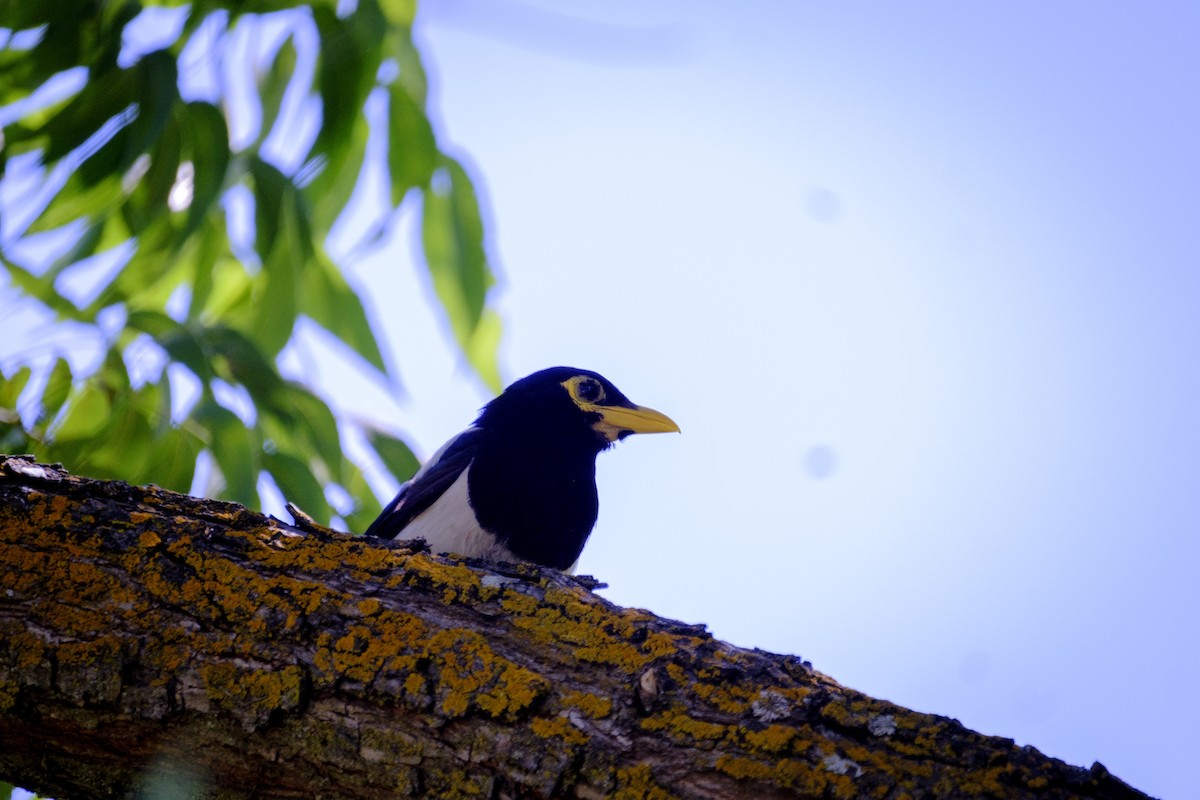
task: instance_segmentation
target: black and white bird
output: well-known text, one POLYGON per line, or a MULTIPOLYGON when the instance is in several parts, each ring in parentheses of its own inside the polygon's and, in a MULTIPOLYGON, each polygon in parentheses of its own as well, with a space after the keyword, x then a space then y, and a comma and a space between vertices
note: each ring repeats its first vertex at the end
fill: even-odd
POLYGON ((661 412, 634 404, 609 381, 593 371, 554 366, 517 381, 483 408, 475 424, 445 444, 400 490, 366 532, 369 537, 424 539, 434 553, 451 553, 497 561, 527 561, 564 570, 574 567, 599 513, 594 467, 598 453, 634 433, 680 432, 677 424, 661 412))

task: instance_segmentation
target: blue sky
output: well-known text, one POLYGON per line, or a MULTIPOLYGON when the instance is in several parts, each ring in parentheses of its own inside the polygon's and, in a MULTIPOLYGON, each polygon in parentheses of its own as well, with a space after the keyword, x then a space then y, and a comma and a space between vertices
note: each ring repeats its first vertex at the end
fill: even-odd
MULTIPOLYGON (((495 298, 508 326, 501 362, 509 380, 559 362, 600 370, 634 399, 672 414, 683 436, 635 437, 600 458, 601 518, 579 568, 607 580, 611 600, 709 626, 723 640, 801 655, 844 684, 1088 766, 1096 759, 1139 788, 1164 798, 1186 797, 1200 700, 1196 685, 1200 552, 1200 267, 1196 236, 1200 127, 1200 10, 1186 4, 978 3, 718 3, 493 4, 462 1, 424 5, 417 32, 434 77, 432 107, 442 135, 472 161, 486 192, 500 282, 495 298)), ((371 292, 408 394, 390 412, 384 389, 354 389, 355 401, 412 434, 426 455, 470 420, 487 397, 452 355, 404 233, 386 250, 349 268, 371 292)), ((351 379, 329 368, 329 387, 351 379)))
MULTIPOLYGON (((607 598, 710 627, 722 640, 801 656, 846 685, 1087 766, 1097 760, 1140 789, 1164 798, 1188 797, 1200 704, 1195 674, 1200 636, 1200 258, 1196 232, 1200 209, 1200 7, 1183 3, 790 3, 640 2, 574 3, 438 0, 423 4, 416 33, 432 74, 431 110, 442 138, 470 163, 484 193, 500 283, 493 296, 507 327, 500 358, 506 380, 558 363, 600 370, 633 399, 671 414, 683 435, 632 438, 600 458, 601 517, 579 568, 608 582, 607 598)), ((367 293, 404 389, 370 383, 318 336, 306 337, 287 362, 342 410, 392 424, 427 454, 471 421, 488 396, 454 352, 416 258, 411 218, 382 250, 346 262, 349 277, 367 293)), ((332 247, 343 254, 369 208, 332 247)), ((396 484, 376 471, 381 495, 396 484)))

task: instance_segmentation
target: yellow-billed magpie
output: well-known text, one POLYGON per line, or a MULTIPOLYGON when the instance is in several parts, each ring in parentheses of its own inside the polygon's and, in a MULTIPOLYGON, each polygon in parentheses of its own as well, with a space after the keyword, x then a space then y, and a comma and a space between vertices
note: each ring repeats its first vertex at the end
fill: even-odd
POLYGON ((434 553, 452 553, 498 561, 526 561, 565 570, 575 564, 598 517, 595 463, 598 453, 633 433, 679 432, 677 424, 661 412, 634 404, 609 381, 595 372, 569 367, 553 367, 518 380, 483 408, 475 424, 445 444, 401 489, 365 533, 379 538, 424 538, 434 553))

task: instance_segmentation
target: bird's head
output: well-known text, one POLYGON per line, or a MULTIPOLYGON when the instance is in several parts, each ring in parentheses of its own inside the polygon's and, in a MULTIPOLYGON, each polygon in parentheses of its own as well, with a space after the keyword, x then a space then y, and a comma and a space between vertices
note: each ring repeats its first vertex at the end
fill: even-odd
POLYGON ((667 416, 653 409, 635 404, 607 379, 595 372, 571 367, 553 367, 532 374, 512 384, 498 397, 485 407, 477 424, 485 428, 498 425, 536 429, 541 433, 571 437, 575 435, 589 436, 598 451, 634 433, 680 432, 678 425, 667 416))

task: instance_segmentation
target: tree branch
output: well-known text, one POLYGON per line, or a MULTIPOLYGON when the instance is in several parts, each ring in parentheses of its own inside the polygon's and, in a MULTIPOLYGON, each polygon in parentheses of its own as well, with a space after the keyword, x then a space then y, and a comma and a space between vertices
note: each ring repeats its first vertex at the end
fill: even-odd
POLYGON ((1098 765, 1077 769, 1008 740, 975 734, 953 720, 910 711, 844 687, 795 658, 732 647, 693 627, 608 603, 575 578, 526 565, 499 567, 430 556, 404 543, 377 543, 315 527, 304 532, 234 504, 202 500, 158 489, 78 478, 23 457, 0 458, 0 778, 64 800, 122 796, 167 782, 189 795, 243 798, 444 796, 626 798, 837 797, 1144 798, 1098 765))

